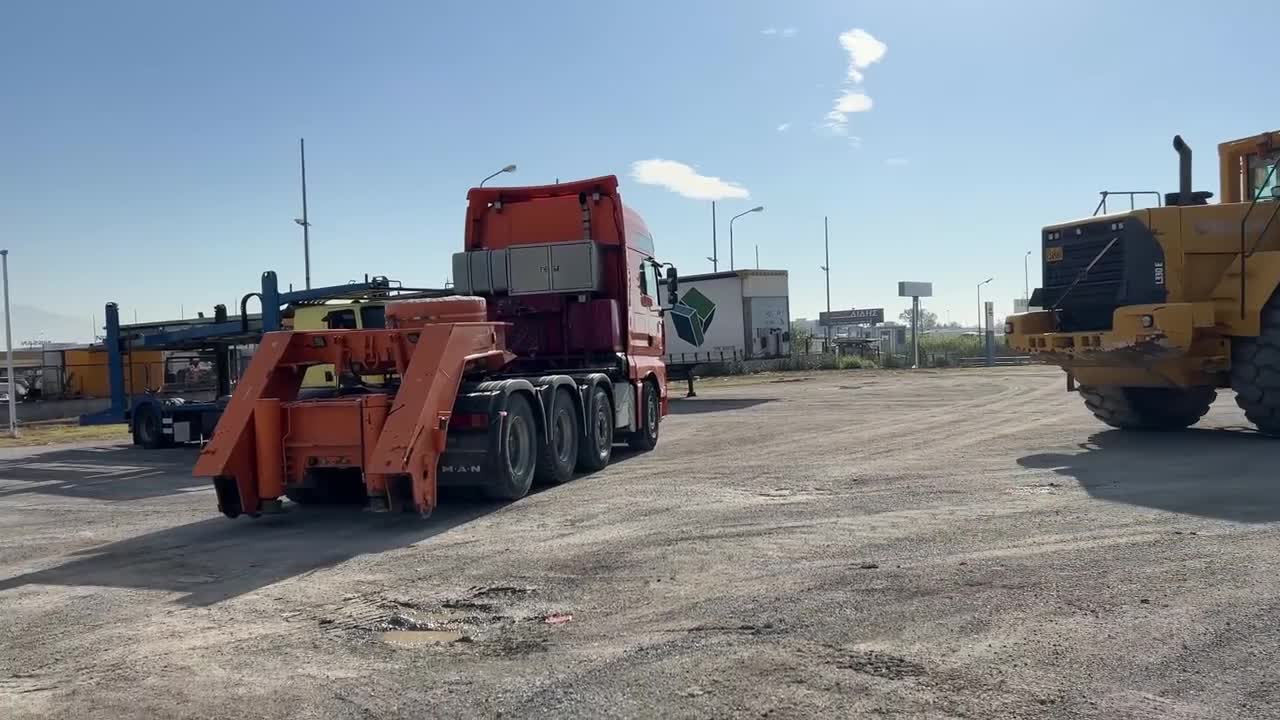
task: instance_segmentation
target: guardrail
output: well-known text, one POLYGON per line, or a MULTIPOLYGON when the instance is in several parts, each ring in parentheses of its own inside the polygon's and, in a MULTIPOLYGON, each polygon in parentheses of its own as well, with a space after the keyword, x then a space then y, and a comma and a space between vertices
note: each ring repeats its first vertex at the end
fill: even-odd
MULTIPOLYGON (((1032 364, 1031 356, 997 356, 992 359, 992 366, 1015 366, 1032 364)), ((959 358, 957 361, 959 367, 982 367, 987 366, 987 358, 983 357, 970 357, 966 358, 959 358)))

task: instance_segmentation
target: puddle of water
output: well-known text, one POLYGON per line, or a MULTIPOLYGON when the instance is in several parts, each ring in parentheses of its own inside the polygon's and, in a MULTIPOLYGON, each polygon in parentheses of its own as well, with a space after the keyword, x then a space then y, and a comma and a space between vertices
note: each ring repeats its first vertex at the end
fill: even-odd
POLYGON ((417 645, 455 642, 463 637, 463 632, 448 630, 393 630, 380 633, 380 639, 386 642, 405 645, 417 645))

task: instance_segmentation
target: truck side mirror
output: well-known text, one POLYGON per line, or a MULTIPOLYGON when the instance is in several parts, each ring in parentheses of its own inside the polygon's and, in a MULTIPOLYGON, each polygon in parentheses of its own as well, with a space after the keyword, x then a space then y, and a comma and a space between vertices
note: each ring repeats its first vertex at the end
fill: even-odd
POLYGON ((678 285, 678 274, 675 266, 668 266, 665 273, 668 295, 668 305, 673 307, 679 304, 678 285))

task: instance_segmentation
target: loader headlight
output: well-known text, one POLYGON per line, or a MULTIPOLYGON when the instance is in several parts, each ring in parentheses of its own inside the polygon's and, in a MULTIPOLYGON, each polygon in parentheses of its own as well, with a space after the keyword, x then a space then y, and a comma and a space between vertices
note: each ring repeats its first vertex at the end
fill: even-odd
POLYGON ((1013 322, 1005 322, 1004 327, 1004 333, 1007 335, 1013 334, 1014 330, 1013 322))
POLYGON ((1154 317, 1151 315, 1143 315, 1140 319, 1140 323, 1143 328, 1148 329, 1152 328, 1154 325, 1154 317))

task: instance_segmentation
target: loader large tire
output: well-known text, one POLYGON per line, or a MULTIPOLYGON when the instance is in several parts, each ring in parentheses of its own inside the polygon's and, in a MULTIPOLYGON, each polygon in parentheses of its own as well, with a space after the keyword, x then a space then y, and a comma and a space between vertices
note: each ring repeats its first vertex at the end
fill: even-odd
POLYGON ((1280 293, 1272 297, 1261 311, 1261 331, 1257 338, 1236 337, 1232 339, 1230 380, 1232 389, 1236 392, 1236 401, 1248 419, 1261 433, 1272 436, 1280 436, 1280 293))
POLYGON ((489 478, 482 489, 489 498, 500 500, 516 500, 526 496, 531 486, 537 463, 537 426, 529 399, 523 393, 514 393, 507 398, 506 411, 498 442, 498 456, 493 477, 489 478))
POLYGON ((1111 386, 1080 386, 1079 391, 1087 407, 1099 420, 1113 427, 1128 430, 1167 431, 1184 429, 1194 424, 1207 413, 1216 396, 1216 389, 1209 386, 1176 388, 1111 386))

